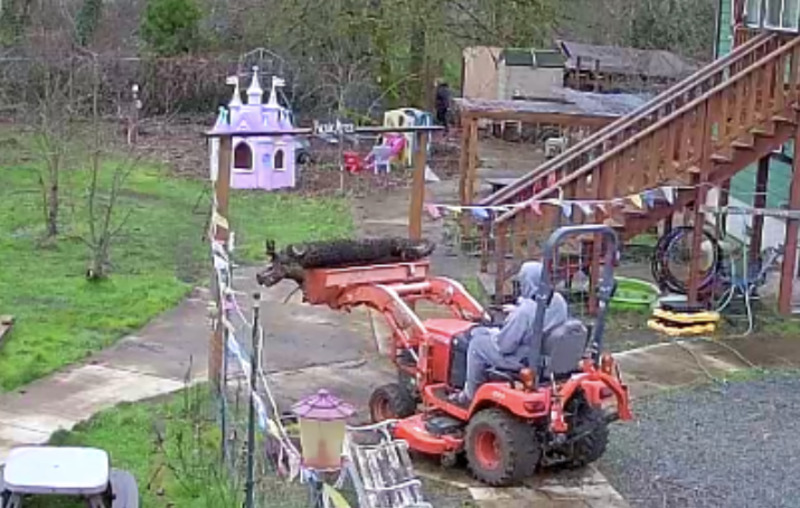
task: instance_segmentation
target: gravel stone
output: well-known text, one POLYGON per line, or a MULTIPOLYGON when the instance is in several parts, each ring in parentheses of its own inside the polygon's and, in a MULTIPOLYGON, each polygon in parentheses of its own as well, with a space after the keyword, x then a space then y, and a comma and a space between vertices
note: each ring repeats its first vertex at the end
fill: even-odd
POLYGON ((683 391, 670 392, 635 401, 633 408, 636 420, 629 424, 614 424, 608 450, 597 465, 633 508, 708 507, 742 508, 747 507, 771 508, 800 506, 800 372, 770 374, 760 379, 714 384, 683 391))

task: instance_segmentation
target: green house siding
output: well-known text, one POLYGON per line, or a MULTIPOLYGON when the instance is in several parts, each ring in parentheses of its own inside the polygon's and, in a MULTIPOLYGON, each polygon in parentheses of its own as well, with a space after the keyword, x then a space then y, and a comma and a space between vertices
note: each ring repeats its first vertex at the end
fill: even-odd
MULTIPOLYGON (((773 159, 770 163, 768 188, 767 193, 767 207, 778 207, 787 202, 789 197, 789 184, 791 180, 791 166, 785 162, 773 159)), ((719 7, 720 11, 717 47, 717 54, 720 58, 732 50, 733 40, 732 0, 719 0, 719 7)), ((748 204, 753 202, 756 178, 757 165, 753 164, 734 176, 731 182, 731 197, 748 204)), ((788 143, 784 147, 784 153, 790 156, 793 155, 792 143, 788 143)))
POLYGON ((718 30, 719 38, 717 42, 716 51, 718 58, 730 52, 733 45, 732 12, 732 2, 729 0, 720 0, 720 4, 719 6, 720 12, 718 20, 719 24, 718 30))

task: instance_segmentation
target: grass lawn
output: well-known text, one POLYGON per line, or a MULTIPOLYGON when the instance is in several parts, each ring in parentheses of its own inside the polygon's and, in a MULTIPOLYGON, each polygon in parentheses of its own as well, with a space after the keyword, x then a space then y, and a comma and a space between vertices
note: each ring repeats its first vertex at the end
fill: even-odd
MULTIPOLYGON (((83 277, 89 264, 89 250, 81 239, 88 227, 85 209, 86 171, 74 171, 64 175, 61 237, 43 247, 44 224, 36 162, 25 162, 0 164, 0 314, 14 314, 17 323, 0 348, 0 391, 13 389, 100 349, 141 326, 161 312, 175 305, 195 284, 204 283, 210 272, 209 247, 202 239, 211 195, 206 182, 171 177, 163 167, 140 164, 129 177, 119 207, 120 215, 132 213, 111 253, 112 271, 110 279, 101 283, 90 283, 83 277)), ((349 235, 353 227, 348 201, 335 198, 304 198, 290 193, 234 192, 230 204, 232 226, 236 234, 235 256, 242 263, 262 262, 264 241, 268 236, 280 244, 296 241, 349 235)), ((9 161, 8 154, 0 154, 0 160, 9 161)))
MULTIPOLYGON (((140 506, 147 507, 216 508, 242 506, 244 487, 233 484, 228 477, 220 473, 220 435, 207 385, 199 385, 159 401, 124 404, 102 412, 68 432, 64 431, 54 434, 50 444, 62 446, 88 446, 104 449, 110 454, 113 467, 128 470, 136 477, 140 495, 140 506)), ((274 496, 268 506, 275 508, 301 508, 307 506, 307 492, 299 484, 288 484, 271 474, 258 476, 259 487, 274 496)), ((85 506, 70 499, 40 497, 32 499, 31 508, 77 508, 85 506)))

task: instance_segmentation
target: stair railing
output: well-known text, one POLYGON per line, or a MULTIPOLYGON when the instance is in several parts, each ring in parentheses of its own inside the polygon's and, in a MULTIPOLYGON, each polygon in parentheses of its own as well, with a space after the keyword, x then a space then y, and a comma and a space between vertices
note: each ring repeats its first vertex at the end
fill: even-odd
MULTIPOLYGON (((501 294, 506 279, 505 264, 509 227, 513 228, 521 213, 529 212, 531 203, 555 196, 560 193, 589 195, 602 200, 641 191, 651 186, 692 176, 689 180, 710 181, 709 169, 713 162, 722 163, 731 162, 719 150, 734 142, 741 142, 746 149, 748 143, 741 139, 770 120, 793 122, 796 115, 783 116, 789 107, 796 107, 800 98, 800 37, 796 37, 703 94, 574 170, 561 167, 535 178, 533 183, 547 186, 495 220, 497 243, 495 254, 497 273, 496 294, 501 294), (556 174, 554 184, 550 173, 556 174)), ((769 135, 769 128, 763 127, 758 135, 769 135)))
POLYGON ((748 60, 754 60, 760 51, 769 52, 781 39, 778 35, 766 32, 755 37, 725 56, 713 62, 671 87, 629 114, 614 121, 521 177, 510 185, 479 201, 478 205, 496 205, 507 202, 529 189, 536 178, 560 166, 583 162, 591 150, 602 150, 607 145, 623 139, 631 131, 638 131, 644 122, 653 122, 677 109, 681 102, 690 100, 717 84, 729 74, 734 74, 744 67, 748 60))

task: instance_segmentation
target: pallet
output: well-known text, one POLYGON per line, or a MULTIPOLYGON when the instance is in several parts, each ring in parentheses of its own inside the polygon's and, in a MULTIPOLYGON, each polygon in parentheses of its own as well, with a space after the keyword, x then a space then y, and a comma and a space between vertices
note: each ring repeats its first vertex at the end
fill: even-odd
POLYGON ((0 315, 0 346, 2 346, 3 340, 6 336, 10 332, 14 322, 14 317, 9 315, 0 315))

